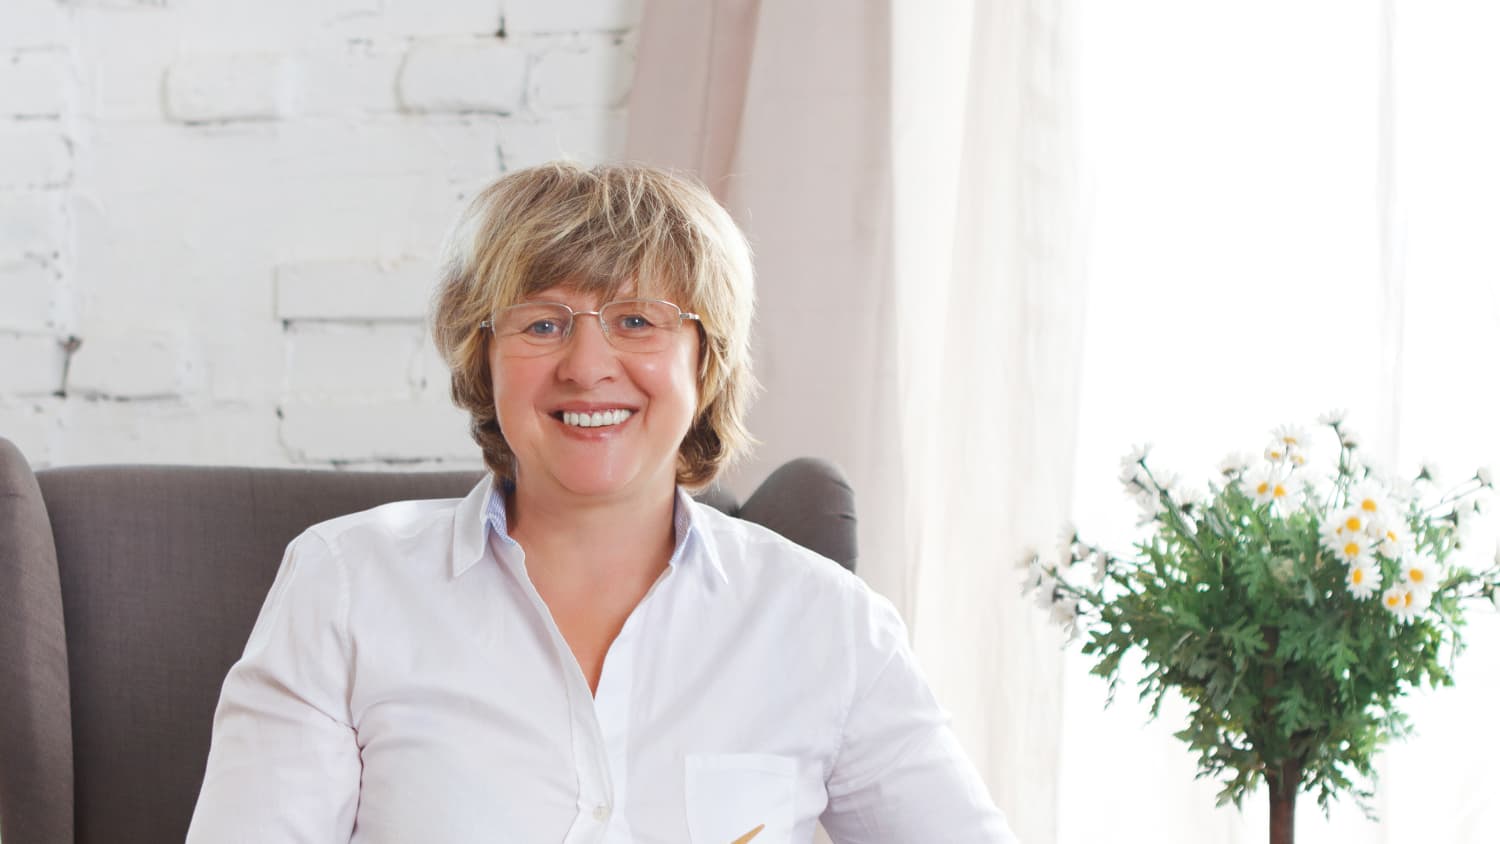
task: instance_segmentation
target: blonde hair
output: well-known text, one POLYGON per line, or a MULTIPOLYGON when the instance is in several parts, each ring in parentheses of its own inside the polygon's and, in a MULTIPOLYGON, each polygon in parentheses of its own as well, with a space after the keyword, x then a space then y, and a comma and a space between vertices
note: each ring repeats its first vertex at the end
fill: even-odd
POLYGON ((515 458, 498 423, 482 323, 498 311, 560 284, 608 299, 632 284, 637 296, 666 299, 702 317, 697 409, 694 420, 679 449, 677 482, 691 488, 705 486, 754 443, 744 425, 744 415, 756 386, 750 370, 749 338, 753 307, 753 274, 748 243, 729 215, 700 184, 664 170, 636 164, 603 165, 589 169, 559 161, 505 175, 483 190, 461 215, 445 247, 432 321, 434 341, 450 370, 453 401, 470 414, 470 429, 489 469, 501 478, 515 479, 515 458))

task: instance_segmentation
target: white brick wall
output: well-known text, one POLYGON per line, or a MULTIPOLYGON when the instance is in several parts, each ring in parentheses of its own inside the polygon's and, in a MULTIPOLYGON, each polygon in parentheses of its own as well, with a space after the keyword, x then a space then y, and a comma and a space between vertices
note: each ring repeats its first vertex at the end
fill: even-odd
POLYGON ((447 375, 423 327, 435 277, 435 254, 449 223, 474 191, 501 172, 564 156, 592 163, 621 153, 640 0, 313 0, 297 3, 175 3, 158 0, 7 0, 0 36, 0 435, 15 440, 36 466, 121 461, 362 466, 480 465, 462 414, 450 407, 447 375))

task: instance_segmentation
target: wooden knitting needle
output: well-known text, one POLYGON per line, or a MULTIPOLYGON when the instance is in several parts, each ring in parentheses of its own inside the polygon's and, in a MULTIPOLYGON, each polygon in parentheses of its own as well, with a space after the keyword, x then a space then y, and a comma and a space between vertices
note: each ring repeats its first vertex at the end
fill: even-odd
POLYGON ((734 840, 731 844, 747 844, 761 832, 766 827, 763 823, 742 836, 734 840))

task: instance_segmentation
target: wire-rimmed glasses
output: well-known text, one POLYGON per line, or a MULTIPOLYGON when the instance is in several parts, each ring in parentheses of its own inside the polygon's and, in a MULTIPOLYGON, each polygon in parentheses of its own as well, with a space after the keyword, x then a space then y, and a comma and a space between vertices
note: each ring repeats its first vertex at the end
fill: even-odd
POLYGON ((607 302, 595 311, 576 311, 564 304, 555 302, 525 302, 500 310, 493 319, 481 322, 481 327, 490 329, 506 354, 521 356, 542 355, 561 348, 571 336, 578 317, 596 317, 608 342, 621 351, 648 353, 666 349, 686 320, 702 321, 697 314, 683 312, 677 305, 663 300, 647 299, 624 299, 607 302))

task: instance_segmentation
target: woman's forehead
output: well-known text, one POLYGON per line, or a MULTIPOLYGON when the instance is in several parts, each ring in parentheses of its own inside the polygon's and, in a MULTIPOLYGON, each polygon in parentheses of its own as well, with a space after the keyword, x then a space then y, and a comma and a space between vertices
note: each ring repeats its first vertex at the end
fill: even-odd
POLYGON ((575 279, 523 292, 522 299, 532 301, 540 300, 561 302, 573 306, 580 303, 592 307, 617 299, 642 298, 665 299, 672 302, 676 296, 671 285, 661 283, 641 282, 637 277, 616 280, 592 279, 575 279))

